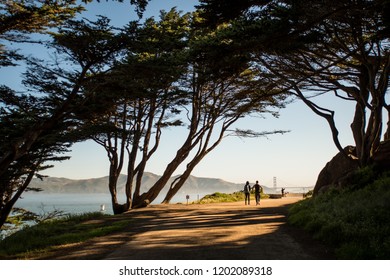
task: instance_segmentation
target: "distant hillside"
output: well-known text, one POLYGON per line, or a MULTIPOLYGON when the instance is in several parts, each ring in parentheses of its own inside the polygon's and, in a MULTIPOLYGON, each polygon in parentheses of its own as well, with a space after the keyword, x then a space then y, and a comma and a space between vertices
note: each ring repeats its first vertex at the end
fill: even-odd
MULTIPOLYGON (((40 188, 47 193, 109 193, 108 188, 108 177, 75 180, 64 178, 50 177, 46 178, 42 181, 38 179, 34 179, 31 184, 30 187, 40 188)), ((190 176, 187 181, 179 192, 179 193, 192 195, 218 192, 230 193, 242 190, 243 188, 243 184, 238 184, 224 181, 224 180, 212 178, 203 178, 192 176, 190 176)), ((142 192, 146 191, 161 177, 152 173, 145 173, 142 183, 142 192)), ((126 180, 126 175, 121 175, 118 181, 118 193, 124 193, 124 188, 126 180)), ((264 187, 265 192, 271 192, 271 189, 264 187)), ((169 185, 175 178, 174 176, 167 185, 169 185)))

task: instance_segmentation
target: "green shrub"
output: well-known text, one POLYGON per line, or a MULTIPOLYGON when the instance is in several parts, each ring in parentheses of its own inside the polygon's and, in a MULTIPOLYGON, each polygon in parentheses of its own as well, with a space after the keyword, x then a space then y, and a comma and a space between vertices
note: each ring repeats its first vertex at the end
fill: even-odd
POLYGON ((355 179, 350 180, 351 185, 342 189, 333 189, 323 194, 301 201, 290 208, 289 213, 289 223, 303 228, 313 233, 314 236, 335 249, 336 256, 341 259, 390 259, 390 177, 388 173, 378 177, 378 174, 369 167, 358 172, 355 179))
POLYGON ((231 194, 217 192, 212 194, 204 196, 199 202, 201 204, 213 203, 226 202, 233 202, 240 201, 244 200, 244 196, 243 192, 235 192, 231 194))

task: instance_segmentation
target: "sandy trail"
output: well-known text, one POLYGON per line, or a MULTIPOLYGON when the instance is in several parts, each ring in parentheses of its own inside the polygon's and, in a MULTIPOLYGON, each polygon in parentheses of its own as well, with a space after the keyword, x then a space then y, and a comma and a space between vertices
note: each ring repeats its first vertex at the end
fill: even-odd
POLYGON ((188 260, 219 259, 270 259, 275 260, 302 259, 331 259, 332 257, 325 247, 312 239, 309 235, 286 224, 287 207, 301 198, 289 197, 280 199, 265 199, 261 201, 261 206, 251 205, 247 206, 242 202, 232 203, 200 204, 153 205, 147 208, 134 210, 115 219, 130 219, 131 225, 127 230, 102 237, 93 239, 83 243, 60 248, 51 255, 44 257, 51 259, 92 259, 127 260, 134 259, 143 260, 176 259, 188 260))

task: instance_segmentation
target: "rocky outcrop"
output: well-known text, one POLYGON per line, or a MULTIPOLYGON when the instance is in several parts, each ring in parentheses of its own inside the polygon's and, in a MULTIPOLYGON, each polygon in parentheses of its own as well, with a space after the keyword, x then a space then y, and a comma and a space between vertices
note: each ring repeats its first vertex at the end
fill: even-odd
MULTIPOLYGON (((327 190, 331 186, 337 186, 340 179, 346 176, 351 172, 358 168, 358 162, 347 158, 343 153, 339 152, 336 156, 332 158, 321 171, 318 177, 316 184, 314 188, 314 195, 327 190)), ((348 146, 343 149, 348 154, 354 154, 355 150, 354 146, 348 146)))
MULTIPOLYGON (((322 170, 319 175, 314 189, 314 195, 325 191, 332 186, 337 188, 346 185, 351 176, 352 172, 358 169, 359 165, 357 161, 354 161, 345 157, 345 155, 340 152, 334 157, 326 165, 322 170)), ((390 169, 390 140, 381 143, 378 150, 373 158, 373 162, 376 168, 382 171, 390 169)), ((355 149, 353 146, 348 146, 343 150, 349 154, 354 155, 355 149)))

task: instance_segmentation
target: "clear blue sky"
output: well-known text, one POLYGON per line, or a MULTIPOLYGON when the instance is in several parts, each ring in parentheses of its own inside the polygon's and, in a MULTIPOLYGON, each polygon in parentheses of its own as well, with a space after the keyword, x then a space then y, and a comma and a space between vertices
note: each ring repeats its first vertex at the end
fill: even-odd
MULTIPOLYGON (((250 129, 258 131, 277 130, 291 130, 291 132, 283 135, 272 135, 267 138, 250 139, 226 138, 219 147, 206 157, 193 172, 194 176, 203 177, 220 178, 230 182, 243 183, 248 180, 253 183, 257 179, 263 184, 271 187, 273 183, 273 177, 277 177, 277 187, 294 187, 313 186, 320 171, 325 165, 337 152, 332 140, 330 131, 325 120, 315 115, 301 101, 296 101, 280 111, 280 118, 275 118, 270 115, 265 118, 245 118, 236 124, 241 128, 250 129)), ((54 168, 45 173, 50 176, 63 177, 78 179, 102 177, 108 175, 108 161, 104 150, 92 141, 74 145, 71 160, 56 164, 54 168)), ((122 26, 136 17, 132 7, 125 1, 121 3, 109 1, 94 2, 87 5, 88 12, 82 15, 89 18, 99 14, 113 18, 113 25, 122 26)), ((178 129, 172 129, 163 133, 160 151, 149 164, 147 171, 161 175, 169 161, 182 141, 185 131, 178 129)), ((317 98, 321 105, 328 106, 336 111, 336 120, 339 125, 341 142, 343 146, 353 144, 349 128, 353 115, 353 104, 330 96, 317 98)), ((163 9, 167 10, 176 5, 179 10, 190 11, 196 1, 181 1, 177 0, 161 1, 153 0, 147 8, 145 17, 158 16, 159 10, 163 9)), ((17 80, 17 69, 0 72, 1 76, 10 84, 13 78, 17 80)), ((184 171, 180 169, 177 173, 184 171)))

